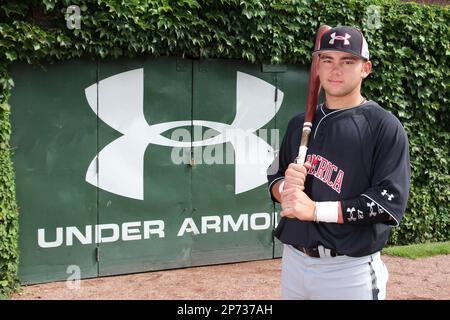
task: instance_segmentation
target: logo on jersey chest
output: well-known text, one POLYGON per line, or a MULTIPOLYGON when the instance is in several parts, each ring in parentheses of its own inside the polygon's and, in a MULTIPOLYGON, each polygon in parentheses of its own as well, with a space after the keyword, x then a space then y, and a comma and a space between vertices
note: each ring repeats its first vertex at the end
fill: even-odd
POLYGON ((343 180, 344 178, 344 171, 340 169, 334 164, 330 161, 323 157, 319 155, 313 154, 309 154, 307 157, 307 162, 310 162, 312 165, 307 173, 314 176, 340 194, 343 180))

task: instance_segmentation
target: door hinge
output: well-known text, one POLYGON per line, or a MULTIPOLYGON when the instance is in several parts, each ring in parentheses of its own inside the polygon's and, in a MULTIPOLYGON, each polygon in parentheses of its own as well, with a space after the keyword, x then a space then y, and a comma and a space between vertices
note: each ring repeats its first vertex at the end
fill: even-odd
POLYGON ((99 262, 100 258, 100 248, 98 247, 96 247, 96 254, 95 252, 96 256, 96 261, 99 262))
POLYGON ((196 166, 195 155, 194 151, 195 150, 191 149, 190 154, 189 165, 192 167, 196 166))

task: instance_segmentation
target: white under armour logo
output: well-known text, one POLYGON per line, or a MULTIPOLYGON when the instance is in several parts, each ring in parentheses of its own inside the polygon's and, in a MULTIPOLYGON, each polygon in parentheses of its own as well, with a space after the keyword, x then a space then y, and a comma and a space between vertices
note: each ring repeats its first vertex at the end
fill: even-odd
POLYGON ((375 205, 375 203, 373 202, 368 203, 366 204, 368 208, 369 206, 370 210, 369 216, 376 216, 377 213, 373 210, 373 208, 375 205))
POLYGON ((347 218, 349 222, 358 220, 353 216, 353 212, 357 210, 353 207, 351 208, 347 208, 346 212, 347 211, 348 213, 349 211, 350 217, 347 218))
POLYGON ((357 210, 357 213, 358 219, 363 219, 364 218, 363 211, 359 210, 357 210))
POLYGON ((284 93, 278 89, 278 101, 274 102, 275 87, 268 83, 256 77, 237 71, 236 98, 236 117, 230 125, 216 122, 197 120, 175 121, 149 125, 145 119, 143 110, 144 84, 143 68, 140 68, 115 75, 98 82, 85 89, 86 98, 91 108, 100 119, 123 135, 105 146, 91 162, 86 174, 86 181, 91 184, 104 190, 126 197, 143 200, 144 188, 144 154, 149 144, 154 144, 172 147, 199 147, 229 142, 233 145, 235 156, 235 193, 238 194, 255 188, 267 182, 265 171, 274 159, 274 149, 254 132, 267 124, 275 115, 282 104, 284 93), (160 134, 168 130, 192 125, 211 128, 221 133, 213 138, 192 142, 178 141, 166 138, 160 134), (100 170, 97 170, 97 162, 100 170))
POLYGON ((394 197, 394 195, 392 194, 388 194, 387 190, 384 189, 381 194, 383 196, 385 196, 385 194, 390 202, 394 197))
POLYGON ((350 41, 349 40, 351 37, 352 36, 347 33, 345 33, 345 36, 336 36, 336 32, 335 32, 330 35, 331 39, 329 42, 329 44, 334 44, 335 40, 339 40, 344 41, 344 45, 350 45, 350 41))

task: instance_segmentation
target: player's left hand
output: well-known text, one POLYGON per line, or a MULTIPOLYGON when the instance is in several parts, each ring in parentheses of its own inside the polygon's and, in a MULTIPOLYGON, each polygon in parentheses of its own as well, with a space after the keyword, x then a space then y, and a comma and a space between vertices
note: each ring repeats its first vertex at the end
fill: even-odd
POLYGON ((310 199, 303 191, 297 188, 289 188, 291 189, 284 190, 281 196, 281 206, 283 210, 279 214, 284 217, 296 218, 303 221, 313 221, 314 219, 315 202, 310 199))
POLYGON ((302 165, 294 163, 289 164, 288 168, 285 172, 285 181, 284 190, 291 188, 300 188, 298 189, 303 190, 305 189, 304 185, 308 170, 311 168, 311 164, 308 162, 306 162, 302 165))

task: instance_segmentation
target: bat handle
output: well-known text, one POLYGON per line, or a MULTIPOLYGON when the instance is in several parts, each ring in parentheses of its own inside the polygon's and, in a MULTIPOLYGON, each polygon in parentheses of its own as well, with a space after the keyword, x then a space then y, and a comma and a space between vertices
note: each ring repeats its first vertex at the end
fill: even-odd
POLYGON ((301 141, 298 153, 298 155, 295 160, 295 163, 302 165, 305 163, 306 155, 307 154, 309 137, 311 132, 312 123, 310 122, 305 122, 303 128, 302 132, 301 141))

